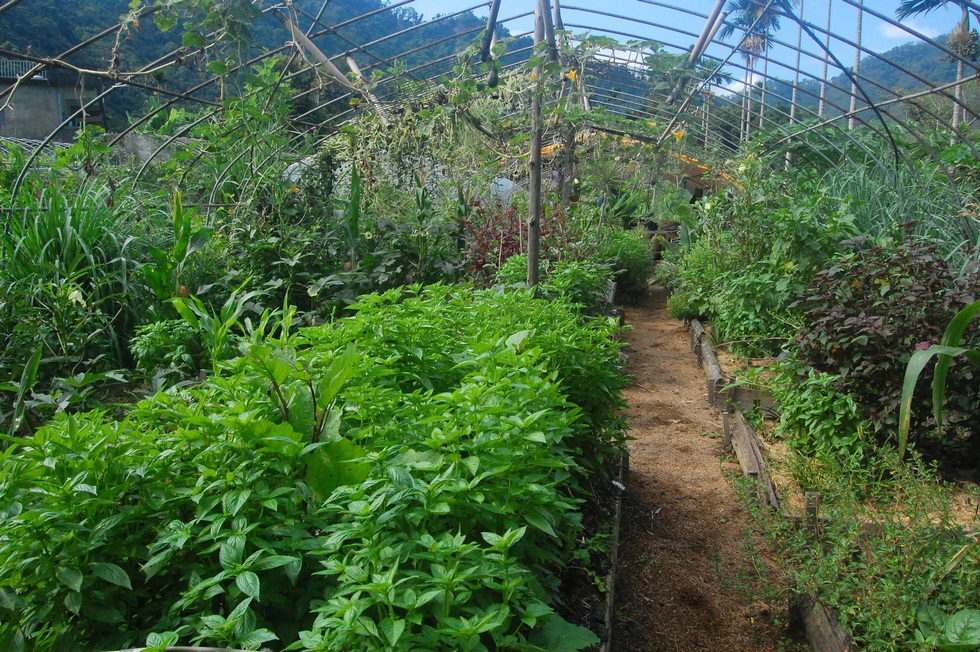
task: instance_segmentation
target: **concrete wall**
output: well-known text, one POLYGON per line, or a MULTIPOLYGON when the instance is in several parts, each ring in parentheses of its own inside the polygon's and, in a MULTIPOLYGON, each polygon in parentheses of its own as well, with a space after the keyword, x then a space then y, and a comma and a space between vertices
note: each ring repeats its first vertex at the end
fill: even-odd
MULTIPOLYGON (((129 132, 113 146, 113 156, 117 162, 124 163, 133 162, 144 163, 167 141, 166 137, 129 132)), ((155 157, 155 162, 164 162, 170 160, 176 149, 175 143, 170 142, 155 157)))
MULTIPOLYGON (((43 82, 25 82, 15 91, 8 106, 0 113, 0 136, 19 138, 43 140, 56 130, 68 114, 69 109, 80 106, 79 94, 73 87, 50 85, 43 82)), ((76 126, 61 129, 54 139, 59 142, 72 142, 77 131, 76 126)), ((89 122, 102 125, 102 117, 101 113, 89 122)), ((5 88, 10 85, 0 82, 0 88, 5 88)), ((86 92, 86 97, 90 99, 94 95, 86 92)))

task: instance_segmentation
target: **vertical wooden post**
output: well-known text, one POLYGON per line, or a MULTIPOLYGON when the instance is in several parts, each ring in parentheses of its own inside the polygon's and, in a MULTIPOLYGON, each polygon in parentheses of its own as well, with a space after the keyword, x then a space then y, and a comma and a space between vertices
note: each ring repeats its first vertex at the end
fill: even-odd
POLYGON ((561 15, 560 0, 554 0, 554 27, 555 29, 564 31, 565 29, 563 21, 561 15))
POLYGON ((727 452, 731 449, 732 445, 731 440, 731 435, 730 412, 727 410, 722 412, 723 426, 723 450, 727 452))
POLYGON ((481 61, 484 62, 490 61, 496 25, 500 4, 500 0, 494 0, 491 4, 486 31, 484 35, 481 50, 481 61))
MULTIPOLYGON (((790 124, 795 125, 797 121, 796 117, 797 107, 797 100, 801 60, 803 27, 802 17, 804 12, 804 0, 800 0, 798 14, 799 18, 798 31, 798 36, 796 48, 796 64, 790 104, 790 124)), ((792 166, 792 151, 787 151, 785 157, 785 167, 788 171, 792 166)))
POLYGON ((818 534, 819 530, 819 516, 820 496, 819 492, 806 492, 805 497, 805 522, 807 526, 814 534, 818 534))
POLYGON ((553 62, 558 61, 559 57, 550 4, 549 0, 539 0, 541 5, 540 10, 541 16, 543 20, 544 36, 548 44, 548 48, 549 60, 553 62))
MULTIPOLYGON (((532 134, 530 150, 529 214, 528 221, 528 268, 527 283, 529 288, 535 288, 539 281, 540 225, 542 210, 541 204, 542 164, 541 150, 543 131, 541 120, 542 70, 541 65, 535 65, 532 72, 533 81, 531 104, 531 122, 532 134)), ((535 50, 544 40, 544 18, 542 14, 546 0, 539 0, 536 6, 534 40, 535 50)))

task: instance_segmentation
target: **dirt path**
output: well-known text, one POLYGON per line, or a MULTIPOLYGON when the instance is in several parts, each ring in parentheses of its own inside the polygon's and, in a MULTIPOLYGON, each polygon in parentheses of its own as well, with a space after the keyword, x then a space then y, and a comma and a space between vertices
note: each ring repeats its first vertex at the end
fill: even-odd
POLYGON ((624 505, 617 589, 617 617, 613 649, 621 652, 754 651, 776 650, 779 634, 773 624, 774 608, 757 596, 774 593, 757 591, 759 583, 772 583, 772 577, 759 578, 758 566, 769 566, 763 543, 742 511, 723 471, 737 469, 736 463, 721 459, 721 415, 706 403, 705 379, 689 347, 689 339, 683 323, 667 316, 663 292, 655 289, 645 303, 626 309, 626 321, 633 327, 628 336, 629 370, 636 378, 626 393, 632 437, 624 505))

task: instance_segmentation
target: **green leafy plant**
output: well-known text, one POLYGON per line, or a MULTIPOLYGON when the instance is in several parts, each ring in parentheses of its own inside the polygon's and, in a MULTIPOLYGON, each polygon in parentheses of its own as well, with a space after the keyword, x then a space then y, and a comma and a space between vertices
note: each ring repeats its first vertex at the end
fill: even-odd
POLYGON ((919 605, 916 615, 918 626, 915 632, 916 641, 920 643, 930 643, 943 652, 972 652, 980 647, 980 609, 962 609, 947 617, 943 611, 931 604, 919 605))
POLYGON ((37 198, 23 197, 0 243, 0 278, 8 301, 19 315, 7 344, 9 351, 33 351, 39 343, 44 348, 42 376, 70 370, 77 364, 104 356, 109 366, 118 366, 124 359, 124 344, 132 325, 134 307, 126 300, 133 288, 131 281, 135 269, 133 227, 136 202, 121 189, 114 192, 110 186, 93 181, 78 189, 69 189, 52 182, 37 198))
POLYGON ((212 314, 202 300, 195 296, 185 297, 175 297, 172 301, 175 308, 182 318, 195 330, 201 334, 203 347, 210 357, 213 372, 217 373, 220 361, 228 357, 231 352, 229 339, 235 328, 240 326, 240 318, 251 300, 263 293, 257 290, 241 292, 251 279, 247 279, 244 283, 233 291, 222 305, 217 314, 212 314))
POLYGON ((180 295, 183 285, 185 269, 191 257, 205 246, 212 235, 212 228, 205 226, 196 228, 192 225, 193 211, 184 209, 180 192, 174 195, 172 211, 172 247, 168 249, 151 246, 147 249, 154 261, 153 265, 143 264, 142 272, 148 286, 159 301, 165 303, 180 295))
POLYGON ((613 230, 606 245, 605 253, 611 259, 617 285, 617 296, 632 301, 646 294, 653 266, 653 262, 650 238, 645 227, 640 226, 628 231, 613 230))
POLYGON ((293 309, 240 321, 239 357, 226 358, 206 381, 162 391, 136 405, 120 421, 101 411, 56 416, 31 436, 10 440, 0 481, 0 648, 46 652, 64 645, 97 649, 184 643, 252 649, 276 639, 291 650, 354 647, 407 649, 512 647, 576 649, 595 642, 596 636, 554 614, 555 590, 562 567, 575 559, 589 477, 622 445, 620 364, 611 321, 580 321, 568 301, 534 299, 529 293, 418 286, 363 297, 350 318, 293 333, 293 309))
MULTIPOLYGON (((542 271, 543 280, 536 290, 542 298, 549 299, 562 297, 579 307, 582 313, 588 315, 598 315, 609 307, 609 289, 612 278, 612 271, 608 264, 592 261, 581 262, 573 261, 545 261, 542 271)), ((525 285, 527 276, 527 257, 523 255, 515 255, 508 259, 497 273, 498 283, 511 286, 525 285)))
POLYGON ((840 393, 837 377, 796 363, 788 362, 778 367, 778 373, 764 383, 779 406, 778 434, 786 438, 792 447, 805 455, 834 462, 859 474, 867 465, 867 457, 872 451, 867 433, 867 425, 861 415, 860 407, 850 395, 840 393))
POLYGON ((136 360, 136 368, 151 376, 161 371, 171 370, 181 376, 186 377, 200 369, 200 363, 202 352, 201 335, 191 324, 183 320, 162 320, 138 327, 130 345, 130 349, 136 360))
POLYGON ((8 381, 0 385, 0 391, 8 391, 16 393, 12 411, 9 415, 3 414, 3 420, 10 419, 9 433, 12 437, 17 433, 27 412, 28 404, 28 397, 37 380, 37 374, 41 358, 42 350, 39 346, 30 357, 24 367, 19 381, 14 382, 8 381))

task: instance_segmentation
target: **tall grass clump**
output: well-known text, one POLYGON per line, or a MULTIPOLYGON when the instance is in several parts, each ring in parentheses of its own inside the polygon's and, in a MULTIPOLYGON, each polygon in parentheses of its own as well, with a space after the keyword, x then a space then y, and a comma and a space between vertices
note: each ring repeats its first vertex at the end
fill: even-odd
POLYGON ((857 231, 874 242, 885 246, 896 245, 914 240, 931 244, 947 259, 954 270, 962 269, 973 256, 970 250, 980 245, 980 221, 967 209, 973 198, 973 191, 948 179, 937 169, 911 169, 905 166, 885 169, 879 166, 857 166, 829 172, 822 181, 830 196, 838 198, 849 206, 857 231))
POLYGON ((120 340, 133 321, 128 297, 132 291, 133 274, 136 269, 133 232, 136 204, 124 194, 98 181, 70 189, 52 183, 36 196, 22 195, 0 241, 0 280, 3 308, 0 312, 10 320, 4 362, 19 360, 24 352, 41 347, 45 360, 69 370, 80 362, 108 356, 112 361, 119 362, 125 349, 120 340))

